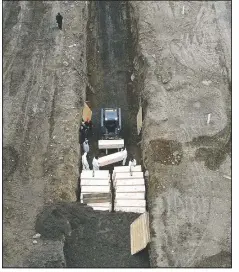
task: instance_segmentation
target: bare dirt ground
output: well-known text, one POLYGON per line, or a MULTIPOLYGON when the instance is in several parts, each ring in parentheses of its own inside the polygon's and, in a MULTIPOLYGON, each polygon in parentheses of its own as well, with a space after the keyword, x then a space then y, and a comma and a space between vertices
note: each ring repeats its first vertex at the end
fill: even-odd
MULTIPOLYGON (((36 229, 42 233, 43 239, 60 240, 63 234, 65 237, 64 251, 67 267, 92 268, 135 267, 148 267, 149 264, 146 252, 142 252, 136 256, 130 255, 130 225, 138 216, 138 214, 128 213, 113 213, 97 211, 93 211, 93 209, 78 202, 74 203, 61 203, 45 207, 43 211, 39 214, 36 223, 36 229)), ((32 263, 35 260, 31 258, 32 263)))
POLYGON ((148 201, 150 214, 152 241, 150 245, 151 266, 156 267, 231 267, 231 104, 231 5, 229 1, 212 2, 188 1, 164 1, 136 2, 132 1, 131 4, 135 14, 135 19, 138 24, 138 56, 135 60, 135 80, 144 86, 141 95, 145 106, 142 149, 145 166, 149 170, 150 178, 148 186, 148 201), (208 114, 211 114, 211 122, 207 124, 208 114))
MULTIPOLYGON (((34 246, 32 237, 35 233, 35 222, 36 216, 43 204, 58 201, 72 201, 76 199, 75 191, 78 177, 79 149, 78 132, 81 109, 86 87, 83 79, 74 68, 75 61, 80 74, 86 68, 85 55, 87 7, 85 2, 49 1, 5 1, 3 5, 3 222, 3 263, 4 267, 22 267, 31 252, 48 246, 40 242, 34 246), (55 19, 57 12, 61 12, 63 16, 63 32, 57 28, 55 19)), ((55 259, 49 245, 47 258, 53 262, 55 259)), ((62 249, 61 242, 53 247, 62 249)))
POLYGON ((124 110, 125 129, 123 133, 130 151, 140 160, 140 154, 134 121, 139 105, 138 95, 144 107, 144 119, 141 146, 144 166, 149 170, 148 198, 151 226, 150 262, 152 267, 229 267, 231 263, 231 141, 231 101, 230 2, 195 2, 191 1, 129 2, 131 6, 130 21, 126 3, 121 1, 96 4, 97 12, 90 14, 92 20, 87 29, 92 29, 88 54, 89 67, 86 73, 86 46, 88 7, 86 1, 4 1, 3 6, 3 248, 3 267, 148 267, 147 252, 135 257, 129 256, 129 225, 135 218, 134 214, 116 214, 94 212, 78 203, 73 203, 76 199, 75 189, 79 175, 79 125, 83 103, 86 97, 85 74, 89 73, 90 82, 96 90, 96 95, 86 95, 96 110, 103 106, 121 106, 124 110), (63 14, 63 31, 57 30, 55 18, 58 11, 63 14), (38 230, 43 236, 34 245, 32 237, 38 230), (211 122, 207 124, 208 113, 211 113, 211 122))

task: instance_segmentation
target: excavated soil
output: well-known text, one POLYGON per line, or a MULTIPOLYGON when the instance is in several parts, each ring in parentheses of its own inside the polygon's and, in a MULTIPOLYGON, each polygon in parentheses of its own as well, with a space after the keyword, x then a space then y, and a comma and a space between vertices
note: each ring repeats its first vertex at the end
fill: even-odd
POLYGON ((148 267, 149 263, 148 259, 147 252, 142 252, 132 257, 130 251, 130 225, 139 215, 131 213, 114 213, 95 211, 89 207, 79 203, 58 204, 53 206, 45 207, 43 211, 38 216, 36 223, 36 230, 42 234, 42 239, 60 239, 65 235, 64 253, 66 260, 66 267, 95 268, 99 267, 103 268, 136 267, 148 267))

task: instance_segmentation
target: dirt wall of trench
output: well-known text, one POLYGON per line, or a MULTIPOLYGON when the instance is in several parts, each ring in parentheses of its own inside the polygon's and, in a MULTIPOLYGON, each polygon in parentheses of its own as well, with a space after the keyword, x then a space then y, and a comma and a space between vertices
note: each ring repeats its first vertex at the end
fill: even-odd
POLYGON ((86 43, 87 2, 67 1, 5 1, 3 5, 3 263, 4 267, 18 267, 27 266, 28 257, 37 251, 39 266, 64 266, 63 242, 39 241, 34 245, 32 237, 35 233, 35 221, 44 204, 62 201, 76 201, 77 180, 79 175, 78 169, 80 152, 79 143, 79 126, 83 104, 85 99, 86 43), (63 17, 63 30, 58 30, 55 17, 59 11, 63 17))
POLYGON ((150 216, 151 239, 150 248, 150 259, 152 267, 231 267, 231 261, 231 79, 231 5, 229 1, 215 2, 191 2, 161 1, 140 2, 130 1, 131 10, 133 21, 132 28, 136 31, 135 36, 137 56, 134 61, 134 80, 144 111, 141 149, 145 168, 149 170, 149 182, 147 186, 147 197, 150 216), (208 114, 212 114, 208 125, 208 114))

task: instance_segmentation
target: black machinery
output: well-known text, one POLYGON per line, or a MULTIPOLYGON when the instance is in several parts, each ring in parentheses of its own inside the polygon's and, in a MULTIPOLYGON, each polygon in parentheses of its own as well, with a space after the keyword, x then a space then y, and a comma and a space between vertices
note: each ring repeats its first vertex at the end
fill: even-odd
POLYGON ((121 108, 105 108, 101 109, 101 138, 105 140, 112 139, 120 139, 121 129, 122 129, 121 122, 121 108))

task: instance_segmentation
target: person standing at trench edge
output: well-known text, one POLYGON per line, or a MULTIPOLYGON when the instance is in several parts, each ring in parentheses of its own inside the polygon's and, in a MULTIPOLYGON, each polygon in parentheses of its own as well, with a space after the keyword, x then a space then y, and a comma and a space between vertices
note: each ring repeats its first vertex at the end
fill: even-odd
POLYGON ((59 12, 56 17, 56 19, 58 26, 59 29, 62 30, 62 23, 63 17, 59 12))

